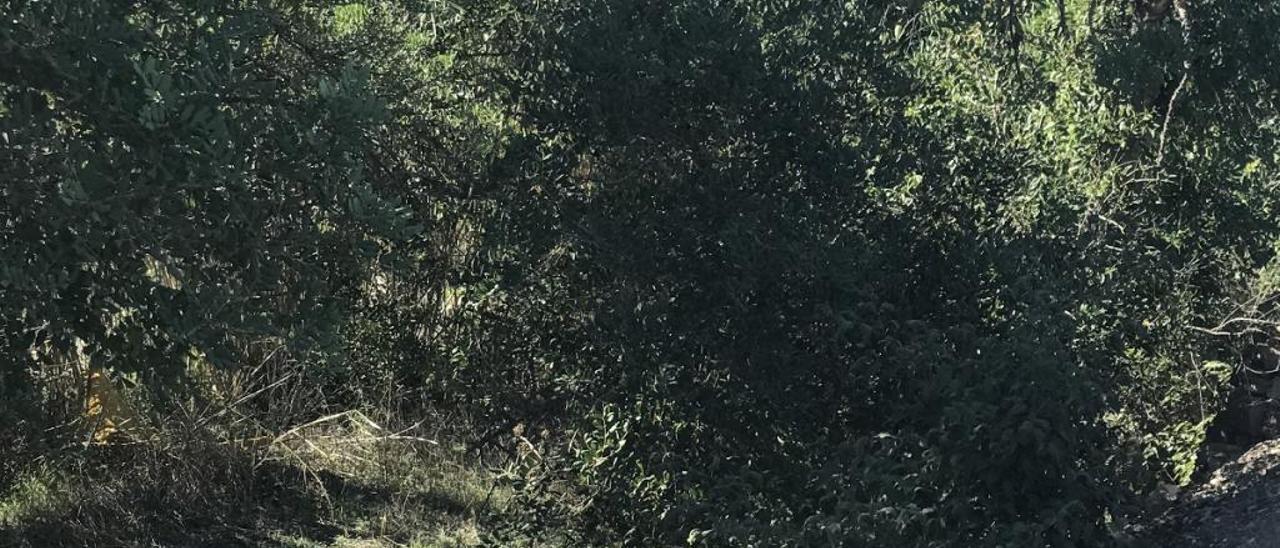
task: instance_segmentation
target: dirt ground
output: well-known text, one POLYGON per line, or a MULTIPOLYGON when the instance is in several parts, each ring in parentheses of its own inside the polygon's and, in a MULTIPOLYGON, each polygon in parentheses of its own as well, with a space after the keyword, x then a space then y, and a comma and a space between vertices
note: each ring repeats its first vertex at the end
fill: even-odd
POLYGON ((1280 548, 1280 440, 1271 440, 1254 446, 1237 458, 1222 465, 1201 484, 1180 495, 1168 513, 1160 519, 1157 529, 1161 530, 1155 544, 1175 548, 1223 548, 1230 547, 1253 548, 1280 548))

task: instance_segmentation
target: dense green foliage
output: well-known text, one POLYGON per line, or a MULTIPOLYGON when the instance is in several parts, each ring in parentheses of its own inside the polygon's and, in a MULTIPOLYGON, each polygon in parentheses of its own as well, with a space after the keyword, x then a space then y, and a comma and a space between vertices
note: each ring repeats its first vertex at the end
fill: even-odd
POLYGON ((1280 228, 1276 207, 1280 3, 1265 2, 987 2, 687 0, 654 3, 614 0, 318 3, 178 1, 155 3, 9 1, 0 32, 0 390, 31 393, 38 384, 42 352, 87 351, 99 365, 140 373, 158 389, 180 385, 193 355, 231 368, 247 340, 284 342, 345 399, 459 410, 477 419, 476 445, 516 446, 508 476, 527 512, 511 536, 569 530, 584 543, 893 546, 1101 546, 1155 481, 1186 482, 1207 427, 1223 403, 1239 348, 1270 344, 1280 228))

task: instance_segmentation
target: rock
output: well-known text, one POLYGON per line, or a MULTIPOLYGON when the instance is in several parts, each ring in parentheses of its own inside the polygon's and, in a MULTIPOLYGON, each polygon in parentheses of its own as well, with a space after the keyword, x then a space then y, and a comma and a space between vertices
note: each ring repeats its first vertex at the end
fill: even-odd
POLYGON ((1189 489, 1176 505, 1158 519, 1152 529, 1158 531, 1156 545, 1187 548, 1243 547, 1247 548, 1280 547, 1280 476, 1280 455, 1280 440, 1270 440, 1253 446, 1238 458, 1221 466, 1199 487, 1189 489))

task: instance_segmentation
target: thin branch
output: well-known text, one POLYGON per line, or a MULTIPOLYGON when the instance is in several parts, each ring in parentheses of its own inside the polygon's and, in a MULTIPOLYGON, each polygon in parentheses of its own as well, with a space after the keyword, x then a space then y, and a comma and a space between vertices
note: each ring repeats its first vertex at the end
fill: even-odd
POLYGON ((1175 103, 1179 95, 1188 79, 1188 71, 1184 71, 1178 84, 1171 96, 1167 107, 1160 135, 1156 161, 1157 166, 1161 165, 1164 157, 1167 135, 1175 103))
POLYGON ((1275 328, 1280 328, 1280 321, 1266 320, 1257 318, 1239 317, 1227 319, 1215 327, 1209 328, 1198 326, 1187 326, 1187 329, 1215 336, 1238 336, 1250 333, 1266 335, 1270 333, 1255 326, 1269 326, 1275 328), (1247 324, 1250 326, 1237 331, 1227 330, 1231 325, 1240 323, 1247 324))
MULTIPOLYGON (((1158 166, 1162 163, 1168 129, 1175 102, 1186 83, 1191 69, 1191 62, 1189 57, 1183 61, 1183 73, 1178 84, 1170 98, 1166 112, 1160 136, 1156 165, 1158 166)), ((1173 0, 1174 16, 1182 28, 1183 45, 1187 47, 1191 47, 1191 20, 1186 0, 1173 0)))

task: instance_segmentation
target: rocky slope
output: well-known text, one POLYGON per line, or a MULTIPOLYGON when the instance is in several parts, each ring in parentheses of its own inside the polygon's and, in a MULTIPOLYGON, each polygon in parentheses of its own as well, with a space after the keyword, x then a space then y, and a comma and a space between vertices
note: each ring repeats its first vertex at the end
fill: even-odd
POLYGON ((1153 529, 1158 532, 1154 545, 1176 548, 1242 547, 1255 548, 1280 548, 1280 440, 1271 440, 1254 446, 1237 458, 1221 466, 1197 487, 1178 496, 1176 501, 1153 529))

